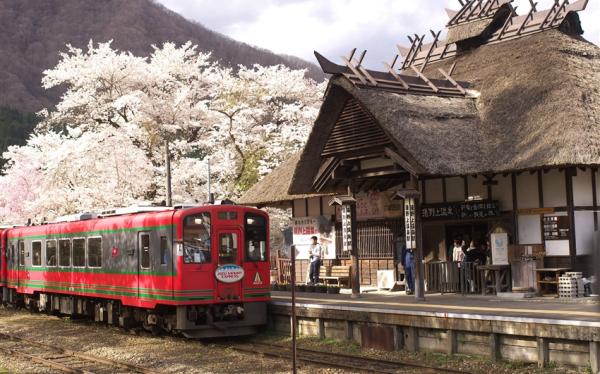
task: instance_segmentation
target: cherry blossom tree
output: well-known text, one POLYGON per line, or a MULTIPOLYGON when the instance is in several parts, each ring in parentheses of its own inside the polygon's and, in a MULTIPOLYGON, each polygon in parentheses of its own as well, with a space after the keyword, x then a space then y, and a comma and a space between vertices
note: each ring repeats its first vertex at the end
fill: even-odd
POLYGON ((173 199, 178 202, 203 202, 207 199, 208 162, 210 158, 212 189, 221 197, 235 198, 304 144, 320 103, 323 86, 305 77, 305 71, 290 70, 284 66, 224 68, 212 61, 210 54, 200 53, 190 42, 178 47, 170 42, 158 47, 146 58, 115 50, 109 43, 94 44, 90 42, 86 51, 69 46, 57 66, 45 72, 42 83, 45 88, 62 86, 67 90, 54 110, 40 112, 45 117, 25 146, 11 148, 3 156, 8 162, 0 179, 0 221, 49 218, 64 214, 146 202, 159 203, 167 200, 169 193, 165 180, 171 172, 173 199))

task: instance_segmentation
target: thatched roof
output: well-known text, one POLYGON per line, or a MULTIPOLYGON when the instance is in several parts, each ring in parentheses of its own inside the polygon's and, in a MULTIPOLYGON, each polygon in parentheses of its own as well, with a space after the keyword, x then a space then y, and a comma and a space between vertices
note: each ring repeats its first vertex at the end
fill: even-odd
POLYGON ((457 66, 454 77, 471 83, 471 88, 479 92, 479 98, 447 98, 404 95, 382 91, 375 88, 357 88, 341 76, 332 79, 322 108, 295 172, 290 189, 291 193, 311 193, 312 181, 321 163, 320 154, 330 130, 348 97, 355 97, 390 136, 406 158, 418 167, 422 175, 459 175, 520 170, 556 166, 579 165, 600 165, 600 48, 578 37, 569 36, 557 30, 549 30, 541 33, 497 44, 483 46, 460 54, 449 61, 430 65, 424 73, 436 77, 437 67, 446 67, 456 61, 457 66))
POLYGON ((245 193, 239 200, 239 204, 252 206, 265 205, 270 205, 292 201, 293 200, 324 195, 308 194, 289 195, 288 192, 294 171, 302 153, 298 152, 284 162, 272 172, 266 176, 245 193))

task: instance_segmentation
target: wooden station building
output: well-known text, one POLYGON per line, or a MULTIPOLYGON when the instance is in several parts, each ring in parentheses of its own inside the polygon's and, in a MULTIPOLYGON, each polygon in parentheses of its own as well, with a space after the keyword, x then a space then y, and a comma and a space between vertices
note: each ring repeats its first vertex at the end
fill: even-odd
MULTIPOLYGON (((499 227, 508 232, 510 244, 535 246, 543 250, 545 267, 565 267, 588 273, 594 249, 593 236, 599 225, 598 213, 600 150, 600 48, 584 39, 578 15, 587 6, 587 1, 557 1, 551 9, 531 11, 518 15, 510 0, 465 1, 460 11, 449 11, 446 39, 441 38, 442 33, 431 32, 430 42, 423 36, 411 37, 412 47, 400 48, 401 60, 397 57, 380 72, 363 67, 364 53, 358 56, 353 52, 339 66, 316 53, 320 66, 331 76, 322 107, 303 152, 292 157, 243 196, 242 204, 291 208, 295 218, 316 217, 331 221, 339 240, 339 214, 327 204, 331 195, 347 193, 349 186, 358 201, 358 250, 361 263, 361 284, 375 284, 375 270, 394 268, 396 258, 394 241, 404 234, 403 204, 393 198, 397 192, 412 184, 420 192, 423 258, 425 262, 446 260, 454 237, 483 241, 490 232, 499 227)), ((336 261, 345 262, 347 258, 336 239, 336 261)))

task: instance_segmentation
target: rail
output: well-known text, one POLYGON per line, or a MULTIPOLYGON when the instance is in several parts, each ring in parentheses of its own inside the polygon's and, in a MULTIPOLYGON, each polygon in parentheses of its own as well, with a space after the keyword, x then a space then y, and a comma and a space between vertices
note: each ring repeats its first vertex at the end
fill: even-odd
POLYGON ((4 333, 0 333, 0 351, 4 352, 14 357, 19 357, 35 363, 42 366, 63 372, 72 373, 87 373, 85 374, 110 372, 152 374, 158 374, 158 372, 150 369, 130 364, 99 357, 93 356, 30 340, 13 335, 4 333))

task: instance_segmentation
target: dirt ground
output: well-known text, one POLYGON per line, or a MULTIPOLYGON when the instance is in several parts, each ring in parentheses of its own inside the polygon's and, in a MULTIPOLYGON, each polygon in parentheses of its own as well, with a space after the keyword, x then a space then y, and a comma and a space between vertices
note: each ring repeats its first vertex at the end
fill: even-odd
MULTIPOLYGON (((177 337, 151 335, 98 324, 88 321, 74 320, 41 314, 33 314, 26 311, 0 307, 0 332, 8 333, 92 355, 130 363, 153 369, 159 372, 172 373, 290 373, 290 361, 246 354, 223 348, 218 345, 232 340, 192 341, 177 337)), ((533 365, 514 363, 491 364, 487 359, 469 356, 451 356, 421 353, 363 351, 355 344, 330 340, 320 340, 313 338, 300 338, 299 346, 327 351, 369 356, 463 370, 473 373, 579 373, 585 371, 562 368, 552 368, 541 371, 533 365)), ((35 366, 28 362, 16 359, 0 352, 0 373, 50 373, 51 371, 35 366)), ((290 338, 264 334, 254 338, 255 340, 286 345, 290 343, 290 338)), ((299 373, 345 373, 338 369, 328 369, 302 364, 299 373)))

